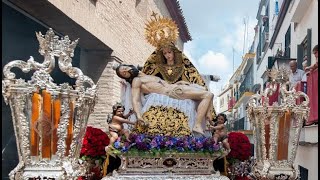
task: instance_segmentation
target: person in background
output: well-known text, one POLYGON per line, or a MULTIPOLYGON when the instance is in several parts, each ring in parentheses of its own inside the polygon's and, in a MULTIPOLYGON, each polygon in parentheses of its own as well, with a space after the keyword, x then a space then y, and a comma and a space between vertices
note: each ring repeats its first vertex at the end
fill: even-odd
POLYGON ((289 77, 289 90, 290 90, 295 87, 298 82, 302 81, 302 79, 305 73, 303 70, 297 68, 297 61, 293 60, 289 63, 291 71, 289 77))
POLYGON ((312 51, 316 59, 316 63, 308 67, 306 67, 306 71, 309 73, 309 72, 318 68, 318 52, 319 48, 318 45, 315 45, 312 51))
POLYGON ((307 57, 306 55, 303 59, 302 65, 303 69, 305 72, 302 78, 302 81, 306 82, 307 80, 307 70, 306 69, 308 65, 307 64, 307 57))

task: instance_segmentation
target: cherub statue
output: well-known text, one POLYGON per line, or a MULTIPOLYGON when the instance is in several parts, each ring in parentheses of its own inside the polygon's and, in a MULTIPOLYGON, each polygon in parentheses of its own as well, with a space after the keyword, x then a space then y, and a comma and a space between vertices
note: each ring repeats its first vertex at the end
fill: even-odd
POLYGON ((118 103, 113 106, 113 114, 108 123, 109 123, 109 133, 108 133, 110 140, 110 142, 108 146, 107 145, 105 149, 107 152, 109 148, 113 146, 113 143, 117 140, 119 136, 124 135, 125 135, 127 141, 131 141, 129 139, 129 130, 125 129, 124 130, 123 123, 135 125, 134 124, 136 123, 129 120, 127 118, 135 112, 131 109, 130 110, 126 115, 123 114, 125 109, 123 105, 120 103, 118 103))
POLYGON ((216 144, 218 144, 220 141, 223 145, 223 146, 226 150, 226 155, 231 151, 230 144, 229 146, 228 140, 227 129, 225 125, 225 124, 227 120, 226 115, 222 113, 221 113, 217 115, 217 119, 216 123, 214 123, 212 127, 208 128, 211 130, 213 130, 213 137, 216 144))

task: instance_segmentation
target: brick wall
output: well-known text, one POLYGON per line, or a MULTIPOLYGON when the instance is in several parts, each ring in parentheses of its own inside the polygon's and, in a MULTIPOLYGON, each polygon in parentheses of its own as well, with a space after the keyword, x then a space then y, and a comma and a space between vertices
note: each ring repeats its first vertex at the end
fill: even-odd
MULTIPOLYGON (((113 103, 120 102, 120 86, 119 79, 115 74, 110 65, 105 64, 114 61, 115 57, 128 64, 138 65, 143 65, 145 61, 154 50, 154 48, 146 42, 144 35, 145 24, 153 11, 166 17, 170 16, 166 6, 162 0, 153 1, 147 0, 99 0, 95 1, 91 0, 48 0, 50 2, 69 17, 112 49, 112 53, 106 58, 99 58, 105 63, 97 60, 84 58, 86 62, 82 62, 82 68, 86 74, 99 84, 98 97, 94 112, 89 116, 89 125, 104 129, 107 125, 106 121, 107 113, 111 113, 113 103), (105 67, 105 69, 97 71, 100 67, 105 67)), ((182 49, 182 42, 179 38, 177 45, 182 49)), ((80 39, 80 41, 85 41, 85 39, 80 39)), ((87 56, 84 53, 82 57, 87 56)))
POLYGON ((95 106, 94 112, 90 115, 88 124, 89 126, 93 126, 101 129, 106 130, 107 124, 106 119, 107 121, 107 115, 112 112, 112 106, 117 102, 119 102, 120 98, 120 82, 119 84, 120 79, 114 72, 112 68, 113 63, 116 61, 114 57, 112 57, 108 60, 110 61, 107 65, 98 81, 98 98, 97 102, 95 106))

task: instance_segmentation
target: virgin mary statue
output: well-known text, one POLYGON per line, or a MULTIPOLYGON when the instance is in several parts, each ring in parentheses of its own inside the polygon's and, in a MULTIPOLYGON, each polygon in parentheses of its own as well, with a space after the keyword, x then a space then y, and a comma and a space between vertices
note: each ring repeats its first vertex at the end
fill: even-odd
MULTIPOLYGON (((178 37, 178 29, 176 23, 171 19, 162 17, 158 17, 154 14, 154 19, 147 24, 145 30, 146 40, 152 45, 156 47, 155 51, 147 59, 141 71, 148 75, 152 75, 157 76, 169 83, 175 83, 179 81, 184 81, 206 87, 207 91, 209 81, 205 80, 204 78, 190 61, 174 44, 178 37)), ((158 134, 174 136, 187 135, 192 135, 190 130, 193 127, 196 114, 197 101, 189 100, 177 100, 164 95, 156 94, 153 93, 142 97, 144 100, 142 111, 143 111, 143 118, 149 123, 149 127, 145 128, 138 125, 136 129, 139 133, 158 134)), ((213 107, 212 112, 213 118, 215 118, 215 111, 213 107)))

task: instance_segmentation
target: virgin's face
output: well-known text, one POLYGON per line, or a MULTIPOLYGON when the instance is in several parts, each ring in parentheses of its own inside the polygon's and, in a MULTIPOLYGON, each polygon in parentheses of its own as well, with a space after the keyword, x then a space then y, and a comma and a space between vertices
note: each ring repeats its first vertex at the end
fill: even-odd
POLYGON ((174 53, 172 49, 168 48, 164 48, 163 50, 163 54, 167 61, 173 61, 174 59, 174 53))

